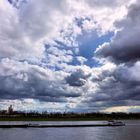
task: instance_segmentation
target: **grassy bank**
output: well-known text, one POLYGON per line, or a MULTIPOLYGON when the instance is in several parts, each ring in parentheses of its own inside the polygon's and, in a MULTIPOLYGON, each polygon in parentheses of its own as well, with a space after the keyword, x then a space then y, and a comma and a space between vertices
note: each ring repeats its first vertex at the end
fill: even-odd
POLYGON ((134 120, 139 118, 44 118, 40 117, 40 118, 31 117, 27 118, 19 117, 17 118, 8 117, 4 118, 0 118, 0 121, 97 121, 110 120, 114 120, 112 119, 119 120, 134 120))
POLYGON ((36 118, 30 117, 32 118, 0 118, 0 121, 90 121, 105 120, 110 120, 105 118, 104 119, 102 118, 36 118))

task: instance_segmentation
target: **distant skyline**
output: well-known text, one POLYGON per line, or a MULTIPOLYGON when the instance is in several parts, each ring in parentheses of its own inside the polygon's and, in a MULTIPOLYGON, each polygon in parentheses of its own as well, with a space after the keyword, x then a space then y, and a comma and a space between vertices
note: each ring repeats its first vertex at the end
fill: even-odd
POLYGON ((27 111, 31 110, 42 111, 56 111, 93 112, 97 111, 108 112, 140 112, 140 38, 140 0, 41 0, 37 1, 33 0, 0 0, 0 109, 6 109, 12 104, 15 110, 23 110, 27 111))

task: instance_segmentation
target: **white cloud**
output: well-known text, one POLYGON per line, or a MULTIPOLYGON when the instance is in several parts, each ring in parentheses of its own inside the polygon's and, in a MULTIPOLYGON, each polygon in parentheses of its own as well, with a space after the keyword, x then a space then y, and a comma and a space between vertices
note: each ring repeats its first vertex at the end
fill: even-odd
POLYGON ((0 6, 1 15, 0 22, 0 46, 1 44, 0 53, 0 58, 7 57, 17 59, 28 59, 35 58, 33 59, 43 58, 45 49, 44 47, 44 43, 49 43, 53 42, 53 39, 59 39, 65 43, 75 45, 76 37, 82 33, 81 28, 76 25, 74 19, 84 17, 90 17, 91 23, 84 22, 83 26, 85 30, 92 30, 92 27, 100 32, 107 32, 111 29, 113 29, 113 22, 121 18, 125 15, 125 12, 122 12, 121 9, 124 9, 125 5, 116 8, 116 12, 114 8, 113 11, 109 9, 100 9, 96 10, 88 5, 84 4, 87 2, 71 1, 63 0, 59 1, 59 2, 55 0, 51 1, 46 0, 42 0, 35 2, 32 0, 27 1, 26 3, 22 3, 18 9, 14 7, 7 1, 2 0, 0 6), (64 30, 64 34, 60 37, 60 30, 64 30), (118 13, 120 10, 121 14, 118 13), (94 26, 95 22, 97 24, 94 26), (65 37, 68 35, 70 37, 65 37))
MULTIPOLYGON (((87 59, 79 55, 79 43, 77 38, 85 33, 95 32, 100 36, 109 32, 110 31, 116 32, 120 26, 115 28, 114 23, 119 20, 123 19, 127 12, 127 7, 131 1, 122 0, 110 1, 105 0, 101 2, 94 0, 95 1, 67 0, 41 0, 39 1, 29 0, 25 3, 17 3, 13 0, 13 6, 8 1, 2 0, 0 2, 0 80, 2 84, 0 85, 1 99, 5 100, 6 99, 11 103, 16 104, 20 103, 20 106, 24 105, 32 108, 33 103, 36 107, 44 101, 48 102, 41 107, 45 108, 45 105, 49 105, 56 109, 68 107, 73 109, 79 106, 87 105, 88 110, 94 108, 94 104, 98 108, 104 105, 106 107, 107 103, 103 103, 104 100, 112 97, 110 94, 110 90, 105 89, 103 94, 101 90, 110 85, 115 89, 112 90, 118 90, 113 82, 115 81, 113 73, 117 68, 117 64, 114 64, 105 60, 101 61, 102 66, 95 67, 91 68, 84 63, 88 60, 87 59), (67 83, 66 78, 71 76, 70 82, 82 85, 81 87, 71 85, 67 83), (77 65, 72 64, 74 59, 75 59, 81 63, 77 65), (97 100, 101 100, 99 101, 94 103, 92 102, 97 100), (73 76, 76 80, 73 82, 73 76), (56 105, 51 105, 51 102, 56 105), (21 101, 22 97, 24 101, 21 101)), ((131 80, 138 79, 135 72, 139 70, 139 61, 132 67, 124 67, 118 66, 118 71, 125 69, 131 76, 131 80)), ((115 100, 120 97, 121 92, 118 96, 114 94, 113 99, 115 100)), ((125 89, 117 83, 116 85, 121 89, 125 89)), ((132 22, 128 21, 128 26, 129 28, 132 22)), ((138 30, 138 25, 137 25, 133 30, 138 30)), ((127 24, 122 22, 121 22, 121 24, 127 24)), ((111 102, 109 105, 112 106, 111 102)), ((118 77, 120 77, 121 73, 118 77)), ((5 104, 4 100, 3 104, 5 104)))

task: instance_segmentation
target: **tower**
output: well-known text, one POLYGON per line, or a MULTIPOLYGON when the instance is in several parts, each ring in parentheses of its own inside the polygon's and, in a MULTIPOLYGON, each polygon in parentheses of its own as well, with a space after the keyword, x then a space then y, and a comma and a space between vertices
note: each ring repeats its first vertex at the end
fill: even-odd
POLYGON ((12 114, 13 112, 13 108, 11 104, 8 108, 7 112, 8 114, 12 114))

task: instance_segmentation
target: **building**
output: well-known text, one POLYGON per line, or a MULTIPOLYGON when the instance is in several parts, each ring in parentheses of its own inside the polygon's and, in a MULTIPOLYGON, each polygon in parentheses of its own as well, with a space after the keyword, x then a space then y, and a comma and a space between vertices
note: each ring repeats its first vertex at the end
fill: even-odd
POLYGON ((11 104, 8 108, 7 112, 8 114, 12 114, 13 112, 13 108, 11 104))

